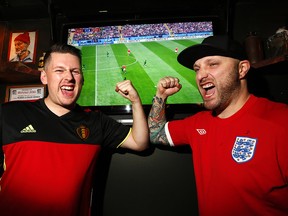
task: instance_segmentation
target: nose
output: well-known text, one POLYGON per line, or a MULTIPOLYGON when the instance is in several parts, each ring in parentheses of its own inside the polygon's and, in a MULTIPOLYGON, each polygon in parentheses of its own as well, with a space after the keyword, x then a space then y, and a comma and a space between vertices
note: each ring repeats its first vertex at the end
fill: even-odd
POLYGON ((202 82, 200 81, 204 79, 207 78, 208 74, 208 72, 203 68, 199 68, 197 71, 196 75, 196 79, 200 82, 202 82))
POLYGON ((66 80, 70 80, 68 81, 73 80, 74 80, 74 77, 72 71, 68 70, 65 71, 65 76, 64 76, 66 80))

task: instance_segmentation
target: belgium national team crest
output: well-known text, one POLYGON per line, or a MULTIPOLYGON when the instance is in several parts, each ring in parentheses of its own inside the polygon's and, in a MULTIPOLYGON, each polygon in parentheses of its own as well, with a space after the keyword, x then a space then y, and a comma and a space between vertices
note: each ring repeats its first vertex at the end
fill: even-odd
POLYGON ((85 127, 87 126, 81 125, 76 129, 78 135, 82 140, 86 140, 89 136, 90 130, 89 132, 89 128, 85 127))
POLYGON ((232 151, 232 156, 235 161, 239 163, 245 162, 249 161, 253 157, 255 150, 257 142, 257 139, 253 138, 245 137, 236 137, 236 138, 232 151))

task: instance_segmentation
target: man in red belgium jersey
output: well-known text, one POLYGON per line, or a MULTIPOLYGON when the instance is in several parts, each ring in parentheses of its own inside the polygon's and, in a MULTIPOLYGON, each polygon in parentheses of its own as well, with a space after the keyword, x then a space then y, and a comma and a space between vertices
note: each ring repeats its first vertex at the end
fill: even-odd
POLYGON ((43 84, 47 85, 48 91, 48 97, 33 102, 17 101, 0 104, 0 142, 1 146, 0 153, 0 164, 2 169, 0 173, 0 216, 14 216, 18 215, 25 216, 89 216, 92 187, 92 179, 95 173, 95 168, 100 150, 107 148, 113 149, 120 148, 126 148, 136 151, 141 151, 147 148, 149 142, 147 121, 139 95, 129 79, 116 84, 115 91, 130 101, 132 108, 133 123, 132 127, 118 122, 103 113, 84 109, 76 103, 81 91, 84 81, 82 69, 81 51, 73 46, 56 44, 44 56, 44 69, 41 73, 40 79, 43 84))

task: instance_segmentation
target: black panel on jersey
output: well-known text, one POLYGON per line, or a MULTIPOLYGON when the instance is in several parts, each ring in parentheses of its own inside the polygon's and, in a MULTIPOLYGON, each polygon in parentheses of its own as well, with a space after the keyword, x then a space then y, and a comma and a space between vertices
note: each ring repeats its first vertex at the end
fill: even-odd
POLYGON ((46 106, 43 99, 40 100, 33 102, 16 101, 2 104, 2 118, 1 122, 3 139, 2 141, 4 145, 27 140, 52 142, 57 143, 62 143, 77 144, 81 143, 86 144, 94 144, 115 147, 126 137, 129 131, 130 127, 121 124, 100 112, 90 111, 84 111, 78 104, 75 109, 68 113, 60 117, 51 112, 46 106))

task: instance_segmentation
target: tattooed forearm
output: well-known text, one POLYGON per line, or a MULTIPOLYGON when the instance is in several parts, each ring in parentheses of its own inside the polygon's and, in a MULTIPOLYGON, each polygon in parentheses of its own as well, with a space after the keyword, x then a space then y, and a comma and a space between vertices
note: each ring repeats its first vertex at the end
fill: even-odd
POLYGON ((154 99, 150 112, 148 116, 148 124, 150 131, 150 141, 153 143, 157 143, 168 144, 168 141, 165 132, 165 123, 167 122, 165 114, 165 100, 156 96, 155 95, 154 99))

